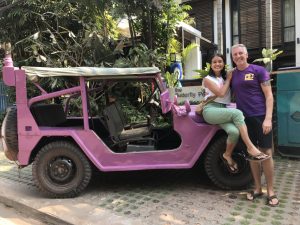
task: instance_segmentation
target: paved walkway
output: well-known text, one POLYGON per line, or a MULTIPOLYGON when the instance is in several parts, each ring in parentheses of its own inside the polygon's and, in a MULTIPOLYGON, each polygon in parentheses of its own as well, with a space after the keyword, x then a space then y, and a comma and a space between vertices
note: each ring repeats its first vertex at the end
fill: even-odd
POLYGON ((265 197, 251 202, 245 200, 245 192, 240 191, 223 191, 218 189, 196 171, 192 170, 170 171, 157 171, 99 174, 93 178, 91 183, 88 187, 79 197, 71 199, 48 199, 37 190, 33 183, 31 173, 31 166, 18 170, 14 162, 8 161, 0 150, 0 201, 24 211, 35 214, 50 224, 75 224, 86 225, 90 224, 113 225, 139 225, 143 224, 160 225, 180 225, 189 224, 194 225, 231 224, 250 224, 281 225, 300 224, 300 161, 276 157, 275 163, 276 171, 276 190, 280 200, 280 205, 275 208, 265 206, 265 197))

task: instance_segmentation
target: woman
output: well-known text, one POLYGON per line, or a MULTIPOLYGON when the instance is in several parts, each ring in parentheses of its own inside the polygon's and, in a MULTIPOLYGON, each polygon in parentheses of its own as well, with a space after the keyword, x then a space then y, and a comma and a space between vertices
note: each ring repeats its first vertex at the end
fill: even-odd
POLYGON ((226 131, 228 135, 225 153, 220 156, 221 158, 228 168, 231 173, 238 173, 238 165, 232 158, 232 153, 238 141, 240 134, 242 139, 247 147, 248 156, 248 160, 261 161, 270 157, 263 153, 256 148, 249 138, 247 128, 245 124, 243 114, 240 110, 233 108, 226 108, 226 104, 230 103, 231 99, 231 96, 229 88, 230 82, 232 75, 232 71, 228 72, 226 82, 224 77, 226 76, 224 58, 221 54, 215 54, 211 59, 211 68, 208 76, 203 79, 203 84, 206 94, 204 99, 212 98, 214 95, 216 98, 205 106, 203 110, 203 117, 206 122, 210 124, 216 124, 226 131))

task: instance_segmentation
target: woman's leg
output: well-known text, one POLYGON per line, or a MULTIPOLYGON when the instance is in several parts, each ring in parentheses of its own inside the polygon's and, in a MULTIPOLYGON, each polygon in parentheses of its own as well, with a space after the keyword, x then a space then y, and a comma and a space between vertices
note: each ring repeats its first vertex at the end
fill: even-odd
POLYGON ((255 156, 261 153, 255 146, 251 141, 248 135, 247 127, 246 127, 243 114, 240 110, 231 108, 221 108, 209 106, 203 110, 203 116, 205 120, 206 121, 211 124, 218 124, 220 125, 226 123, 234 123, 235 126, 239 129, 241 136, 242 139, 247 147, 247 150, 250 155, 255 156))
POLYGON ((235 147, 238 141, 239 137, 239 131, 237 127, 233 124, 231 119, 229 119, 227 110, 224 108, 210 106, 204 110, 203 115, 203 116, 206 121, 207 122, 211 124, 218 124, 228 135, 225 152, 223 153, 222 157, 225 159, 230 171, 233 172, 237 172, 238 168, 238 167, 236 163, 232 158, 232 154, 235 147))
POLYGON ((247 127, 245 123, 243 114, 240 110, 236 109, 230 109, 231 113, 232 111, 233 117, 232 115, 233 123, 236 125, 240 132, 241 137, 247 147, 247 152, 252 156, 256 156, 259 158, 264 159, 268 156, 264 154, 252 143, 252 142, 249 137, 247 127))
MULTIPOLYGON (((221 125, 219 124, 233 123, 235 119, 235 121, 239 122, 239 115, 237 115, 236 111, 240 111, 236 109, 226 108, 223 106, 222 108, 221 104, 215 103, 211 103, 213 104, 209 104, 204 108, 203 113, 203 117, 206 122, 210 124, 221 125)), ((241 123, 244 123, 244 119, 243 118, 241 123)), ((241 115, 242 116, 243 116, 242 112, 241 115)))
POLYGON ((232 115, 232 119, 234 124, 236 125, 240 132, 241 137, 247 147, 247 151, 250 155, 255 156, 256 156, 262 153, 251 141, 249 137, 247 127, 244 120, 245 119, 242 112, 240 110, 236 109, 229 109, 233 116, 232 115))
POLYGON ((251 141, 248 134, 247 126, 245 124, 243 125, 242 125, 238 127, 241 135, 241 137, 247 147, 247 150, 250 155, 254 155, 254 156, 259 154, 262 152, 256 148, 256 147, 251 141))
POLYGON ((235 147, 238 141, 240 134, 238 128, 232 123, 223 123, 225 124, 220 124, 220 127, 225 130, 225 131, 228 135, 225 152, 223 153, 222 157, 226 160, 230 170, 232 171, 230 172, 237 172, 238 170, 238 166, 236 162, 232 159, 232 154, 235 147))

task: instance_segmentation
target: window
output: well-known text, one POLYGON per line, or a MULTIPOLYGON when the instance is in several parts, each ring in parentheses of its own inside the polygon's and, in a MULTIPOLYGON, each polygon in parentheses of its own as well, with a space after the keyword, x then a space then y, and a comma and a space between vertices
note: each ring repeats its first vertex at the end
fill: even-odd
POLYGON ((290 42, 295 41, 295 0, 283 0, 283 22, 284 42, 290 42))
POLYGON ((239 23, 239 7, 238 0, 231 0, 231 4, 232 20, 232 41, 233 45, 236 44, 238 44, 240 41, 239 23))

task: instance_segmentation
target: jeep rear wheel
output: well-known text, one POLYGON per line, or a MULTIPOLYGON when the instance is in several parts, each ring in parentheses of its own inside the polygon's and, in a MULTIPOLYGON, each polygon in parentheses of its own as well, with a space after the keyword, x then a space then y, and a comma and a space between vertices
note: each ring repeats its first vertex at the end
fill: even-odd
POLYGON ((32 170, 33 178, 39 189, 50 197, 63 198, 75 197, 85 189, 91 178, 92 171, 89 161, 77 146, 67 141, 56 141, 58 142, 53 142, 46 145, 39 151, 33 163, 32 170))
POLYGON ((224 153, 226 144, 226 136, 222 136, 214 141, 209 148, 206 155, 204 164, 206 173, 212 182, 219 187, 223 189, 241 189, 246 187, 252 183, 252 177, 249 162, 246 160, 243 152, 236 149, 234 151, 232 158, 237 162, 239 171, 236 173, 231 173, 227 168, 223 161, 221 160, 220 156, 224 153))
POLYGON ((12 161, 16 161, 18 158, 17 159, 18 151, 18 143, 17 124, 17 108, 15 107, 12 107, 8 108, 7 112, 2 124, 2 130, 3 138, 5 142, 7 148, 5 150, 5 155, 8 159, 12 161))

